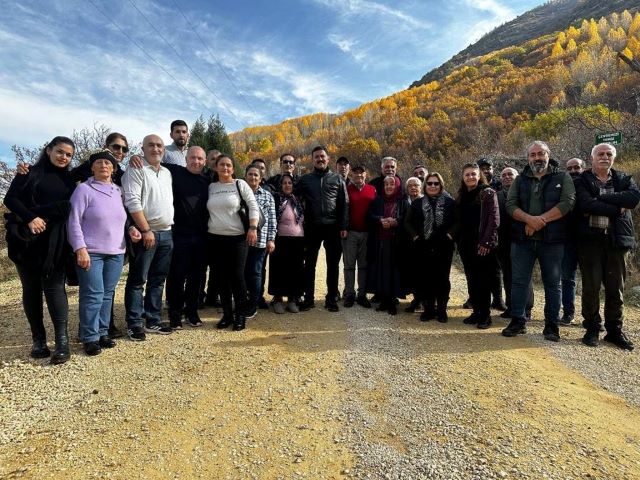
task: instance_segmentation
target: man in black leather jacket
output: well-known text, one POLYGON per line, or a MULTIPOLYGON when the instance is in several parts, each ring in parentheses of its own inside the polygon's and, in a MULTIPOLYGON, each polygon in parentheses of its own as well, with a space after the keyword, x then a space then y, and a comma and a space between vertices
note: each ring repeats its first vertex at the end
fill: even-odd
POLYGON ((348 223, 348 197, 344 180, 341 176, 328 169, 329 157, 324 146, 317 146, 312 150, 313 171, 300 177, 295 186, 295 193, 304 204, 305 254, 305 263, 304 286, 305 296, 304 301, 301 305, 301 310, 307 310, 314 307, 315 271, 320 246, 324 241, 327 269, 327 294, 325 304, 326 309, 333 312, 340 310, 337 303, 338 291, 339 265, 342 252, 341 238, 346 238, 348 223))
POLYGON ((582 340, 583 344, 596 347, 599 343, 599 331, 601 322, 600 309, 600 286, 605 285, 604 325, 607 332, 604 340, 626 350, 633 350, 634 346, 631 340, 622 332, 623 314, 623 294, 626 275, 626 267, 625 258, 628 251, 636 246, 636 241, 631 212, 640 202, 640 191, 632 177, 612 168, 616 155, 615 146, 604 143, 595 146, 592 151, 592 168, 583 172, 575 181, 577 204, 581 218, 578 252, 578 256, 582 277, 582 313, 586 332, 582 340))

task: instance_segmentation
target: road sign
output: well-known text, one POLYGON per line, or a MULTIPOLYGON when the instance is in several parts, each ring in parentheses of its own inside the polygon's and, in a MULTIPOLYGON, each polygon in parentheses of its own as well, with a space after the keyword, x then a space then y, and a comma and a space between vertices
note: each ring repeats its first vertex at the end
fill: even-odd
POLYGON ((609 143, 613 145, 620 145, 623 141, 621 132, 616 132, 612 133, 608 133, 600 134, 596 135, 595 140, 595 144, 605 143, 609 143))

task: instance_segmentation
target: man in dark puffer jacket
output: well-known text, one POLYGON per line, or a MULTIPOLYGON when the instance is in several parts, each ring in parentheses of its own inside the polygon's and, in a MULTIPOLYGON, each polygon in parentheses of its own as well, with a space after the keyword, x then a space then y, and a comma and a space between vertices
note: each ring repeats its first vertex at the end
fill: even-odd
POLYGON ((596 347, 599 343, 599 328, 602 320, 599 311, 599 296, 601 283, 605 288, 604 324, 607 334, 603 339, 625 350, 633 350, 634 345, 622 331, 623 311, 623 293, 626 274, 625 258, 628 251, 636 245, 631 211, 640 201, 640 192, 632 177, 612 168, 616 155, 616 148, 608 144, 599 144, 594 147, 591 154, 592 168, 582 173, 575 181, 578 208, 582 215, 580 229, 581 233, 578 254, 583 286, 582 299, 582 311, 586 332, 582 340, 583 344, 596 347))

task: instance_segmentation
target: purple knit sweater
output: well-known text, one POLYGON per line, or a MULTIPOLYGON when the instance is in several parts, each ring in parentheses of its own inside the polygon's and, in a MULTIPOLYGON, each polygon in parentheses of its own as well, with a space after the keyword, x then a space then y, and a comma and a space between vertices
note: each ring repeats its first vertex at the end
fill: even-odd
POLYGON ((92 177, 76 188, 70 199, 71 209, 67 226, 68 240, 74 252, 85 246, 90 253, 111 254, 120 254, 125 252, 125 231, 126 213, 124 207, 120 188, 113 183, 99 182, 92 177))

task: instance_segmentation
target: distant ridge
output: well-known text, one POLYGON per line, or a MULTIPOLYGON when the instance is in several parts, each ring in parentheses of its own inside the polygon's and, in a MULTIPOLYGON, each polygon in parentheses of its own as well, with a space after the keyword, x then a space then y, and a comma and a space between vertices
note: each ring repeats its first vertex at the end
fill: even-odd
POLYGON ((435 80, 440 80, 472 58, 511 46, 517 45, 553 32, 566 29, 570 25, 579 26, 583 19, 599 18, 607 15, 615 11, 621 12, 625 9, 632 13, 640 10, 640 2, 636 0, 552 0, 521 15, 511 21, 496 28, 484 36, 480 40, 463 50, 439 67, 432 70, 417 81, 412 83, 409 88, 417 87, 435 80))

